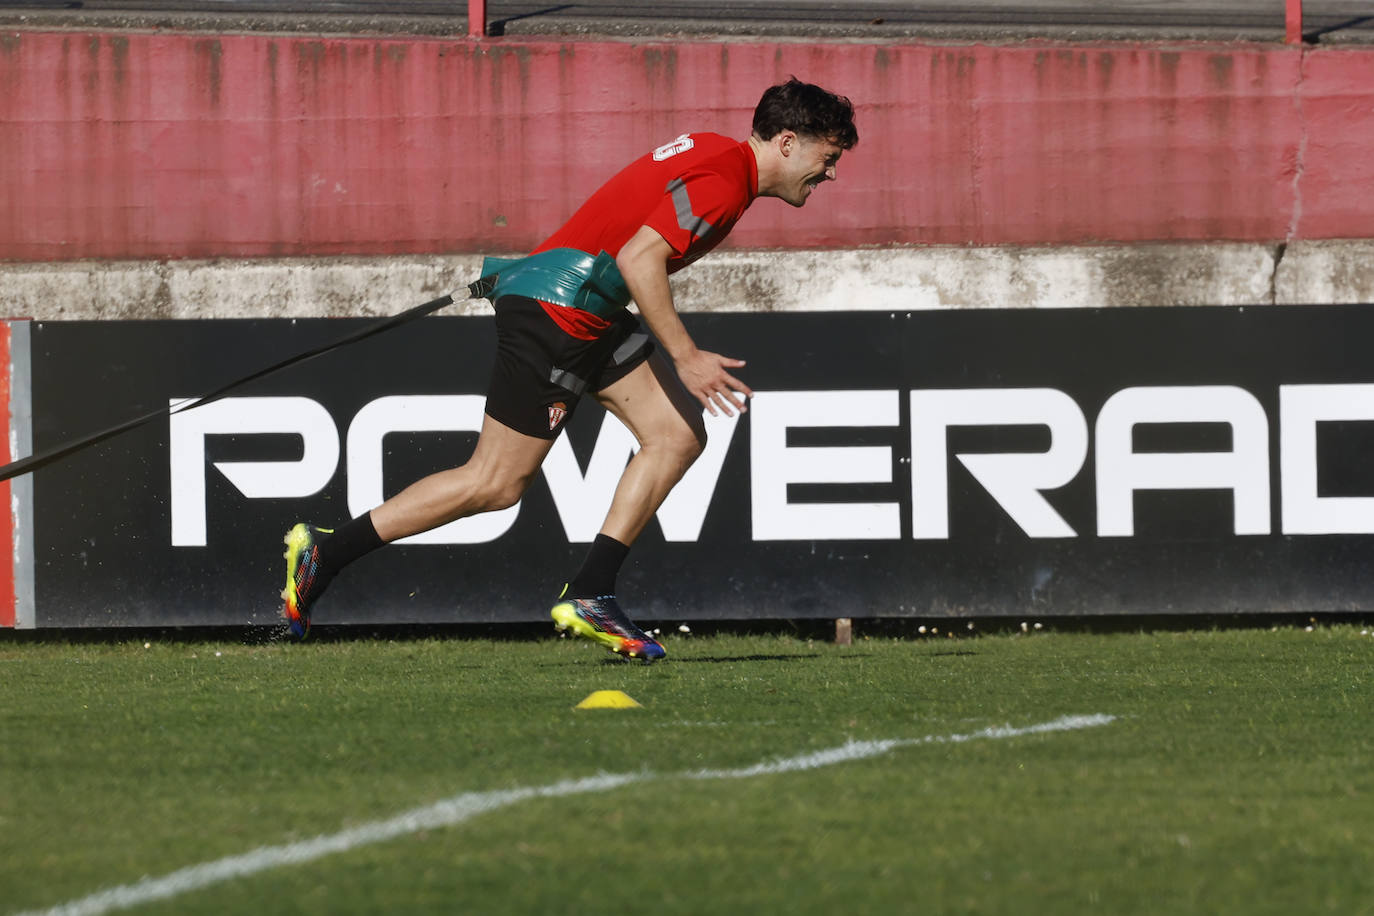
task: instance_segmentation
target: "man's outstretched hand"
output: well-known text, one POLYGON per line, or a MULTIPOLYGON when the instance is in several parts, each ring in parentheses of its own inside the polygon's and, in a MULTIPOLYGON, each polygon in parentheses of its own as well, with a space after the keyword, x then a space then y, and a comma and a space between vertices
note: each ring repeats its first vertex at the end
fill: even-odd
POLYGON ((746 365, 745 361, 702 350, 694 350, 691 354, 675 362, 675 367, 681 381, 688 391, 701 402, 712 416, 718 415, 717 407, 726 416, 734 416, 736 411, 742 413, 748 410, 747 399, 753 395, 751 389, 727 370, 741 368, 746 365))

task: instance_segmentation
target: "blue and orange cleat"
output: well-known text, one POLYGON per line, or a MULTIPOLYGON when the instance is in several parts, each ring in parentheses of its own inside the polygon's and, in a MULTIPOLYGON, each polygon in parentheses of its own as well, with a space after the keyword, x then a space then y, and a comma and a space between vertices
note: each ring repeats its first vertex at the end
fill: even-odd
POLYGON ((570 631, 574 634, 598 642, 621 657, 640 660, 645 664, 650 664, 667 656, 663 646, 634 624, 624 613, 612 595, 593 598, 571 598, 559 601, 550 611, 559 632, 570 631))
POLYGON ((284 538, 287 549, 283 556, 287 562, 286 586, 280 595, 284 600, 282 615, 293 635, 302 640, 309 634, 311 607, 328 585, 332 576, 325 575, 320 565, 316 535, 333 533, 330 529, 317 528, 304 523, 297 523, 284 538))

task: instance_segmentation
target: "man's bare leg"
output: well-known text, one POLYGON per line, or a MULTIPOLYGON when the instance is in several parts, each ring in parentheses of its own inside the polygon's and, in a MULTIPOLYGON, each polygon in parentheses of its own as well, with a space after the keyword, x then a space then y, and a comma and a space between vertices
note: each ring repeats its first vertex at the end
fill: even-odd
POLYGON ((518 501, 530 484, 552 446, 552 441, 525 435, 484 414, 483 426, 471 458, 462 466, 432 474, 412 484, 371 511, 371 519, 380 538, 388 542, 425 531, 464 517, 506 508, 518 501))
POLYGON ((283 594, 283 616, 293 633, 303 639, 309 632, 312 606, 340 570, 366 552, 388 543, 464 517, 508 507, 522 496, 547 454, 553 442, 518 432, 486 415, 472 456, 463 466, 424 477, 378 507, 332 532, 300 522, 286 536, 287 581, 283 594))
POLYGON ((621 478, 601 532, 628 546, 637 538, 672 489, 680 480, 705 447, 706 434, 700 406, 683 388, 660 355, 656 354, 621 380, 598 393, 597 399, 632 432, 641 446, 621 478))
POLYGON ((652 359, 597 395, 599 401, 629 428, 641 445, 619 481, 609 514, 581 569, 551 613, 559 628, 599 642, 616 653, 652 663, 666 655, 661 645, 627 618, 614 597, 614 577, 629 548, 671 490, 705 447, 705 432, 699 408, 660 359, 652 359))

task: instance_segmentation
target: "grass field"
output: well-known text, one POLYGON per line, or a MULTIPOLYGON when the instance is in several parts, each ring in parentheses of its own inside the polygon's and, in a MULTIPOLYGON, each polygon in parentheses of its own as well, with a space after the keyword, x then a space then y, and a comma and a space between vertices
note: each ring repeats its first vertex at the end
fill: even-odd
POLYGON ((596 913, 645 910, 668 913, 1374 913, 1374 697, 1370 688, 1374 635, 1339 627, 1106 634, 1038 632, 955 639, 858 639, 848 648, 781 635, 673 638, 668 662, 649 668, 606 660, 596 647, 564 640, 480 641, 454 638, 245 645, 232 642, 75 642, 0 640, 0 911, 180 913, 596 913), (623 690, 644 708, 585 711, 572 708, 595 689, 623 690))

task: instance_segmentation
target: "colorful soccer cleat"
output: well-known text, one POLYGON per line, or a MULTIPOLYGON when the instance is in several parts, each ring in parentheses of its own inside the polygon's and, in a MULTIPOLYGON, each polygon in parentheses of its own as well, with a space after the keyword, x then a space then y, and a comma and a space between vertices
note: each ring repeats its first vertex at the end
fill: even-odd
POLYGON ((313 604, 324 591, 332 577, 325 574, 320 566, 316 534, 330 534, 333 530, 318 528, 299 522, 283 538, 288 550, 283 555, 287 562, 286 586, 280 595, 284 600, 282 615, 292 634, 302 640, 308 636, 310 625, 310 611, 313 604))
POLYGON ((612 595, 594 598, 573 598, 562 600, 552 608, 551 615, 559 632, 570 631, 576 635, 596 641, 615 653, 624 657, 642 660, 646 665, 666 657, 663 646, 634 624, 624 613, 612 595))

